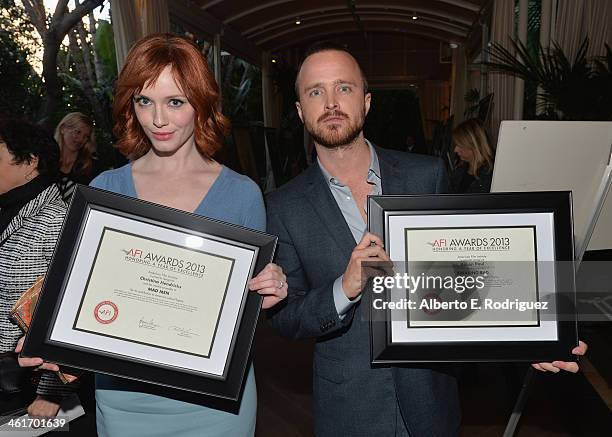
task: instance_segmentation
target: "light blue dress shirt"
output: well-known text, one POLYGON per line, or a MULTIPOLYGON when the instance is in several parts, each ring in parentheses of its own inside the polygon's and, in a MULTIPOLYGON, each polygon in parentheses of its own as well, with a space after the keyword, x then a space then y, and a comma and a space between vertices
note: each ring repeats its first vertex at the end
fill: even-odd
MULTIPOLYGON (((331 192, 342 213, 343 216, 356 242, 360 242, 367 230, 367 225, 362 216, 349 187, 343 184, 340 180, 329 173, 317 157, 317 162, 327 182, 331 192)), ((382 187, 380 171, 380 167, 377 155, 371 143, 367 139, 366 142, 370 151, 370 163, 367 177, 367 181, 372 187, 370 195, 378 195, 382 194, 382 187)), ((333 287, 334 303, 339 316, 342 319, 352 306, 361 299, 361 295, 352 300, 347 297, 343 289, 342 284, 343 275, 335 280, 333 287)), ((359 206, 366 211, 366 204, 359 206)))

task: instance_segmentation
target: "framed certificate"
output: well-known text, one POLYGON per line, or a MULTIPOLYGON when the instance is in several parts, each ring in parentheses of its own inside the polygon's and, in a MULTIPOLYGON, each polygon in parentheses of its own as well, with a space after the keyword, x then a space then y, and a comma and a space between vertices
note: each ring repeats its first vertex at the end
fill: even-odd
POLYGON ((274 236, 90 187, 77 186, 54 253, 22 352, 23 356, 40 356, 51 362, 219 397, 231 401, 238 401, 248 370, 251 348, 262 299, 258 294, 249 292, 247 282, 272 260, 277 240, 274 236))
POLYGON ((385 248, 393 263, 393 270, 373 275, 368 298, 371 333, 371 357, 373 363, 465 361, 528 361, 535 362, 557 360, 576 361, 570 350, 578 344, 575 302, 571 192, 533 192, 466 195, 393 196, 369 196, 368 201, 369 230, 383 239, 385 248))

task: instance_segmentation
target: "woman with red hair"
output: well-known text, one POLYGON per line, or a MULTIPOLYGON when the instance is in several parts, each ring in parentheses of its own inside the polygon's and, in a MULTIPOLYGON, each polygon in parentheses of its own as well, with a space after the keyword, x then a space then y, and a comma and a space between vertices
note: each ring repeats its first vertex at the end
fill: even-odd
MULTIPOLYGON (((203 57, 195 45, 186 39, 169 34, 150 35, 136 43, 129 53, 118 80, 114 104, 114 134, 118 139, 116 147, 132 161, 126 166, 105 172, 92 181, 92 186, 258 230, 265 230, 265 212, 261 192, 254 182, 215 161, 213 156, 221 146, 230 123, 219 111, 220 100, 218 87, 203 57)), ((104 375, 96 375, 97 429, 100 436, 254 436, 256 413, 256 395, 254 373, 250 368, 238 415, 157 395, 154 387, 104 375)), ((248 284, 251 290, 264 295, 263 308, 269 308, 287 296, 286 278, 280 267, 270 264, 248 284)))

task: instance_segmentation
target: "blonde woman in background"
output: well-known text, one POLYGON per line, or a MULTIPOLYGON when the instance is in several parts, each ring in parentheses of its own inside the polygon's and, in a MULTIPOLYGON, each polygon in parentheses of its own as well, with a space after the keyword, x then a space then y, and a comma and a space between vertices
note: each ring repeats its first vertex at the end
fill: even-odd
POLYGON ((494 154, 489 142, 487 134, 483 125, 478 119, 469 119, 460 124, 453 130, 452 139, 452 143, 453 149, 461 162, 451 176, 451 187, 453 192, 460 193, 488 193, 490 190, 493 170, 494 154))
POLYGON ((63 117, 55 130, 54 137, 60 148, 60 179, 59 184, 62 197, 65 202, 69 201, 77 183, 88 185, 94 177, 101 173, 95 158, 96 146, 93 130, 93 122, 91 118, 80 112, 72 112, 63 117))

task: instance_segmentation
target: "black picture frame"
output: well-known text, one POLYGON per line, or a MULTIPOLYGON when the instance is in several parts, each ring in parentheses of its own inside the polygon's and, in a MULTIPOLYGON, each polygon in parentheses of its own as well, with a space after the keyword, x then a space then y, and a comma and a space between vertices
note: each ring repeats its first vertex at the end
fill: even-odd
MULTIPOLYGON (((158 229, 160 233, 174 231, 214 241, 228 247, 235 247, 253 252, 250 263, 243 266, 242 274, 247 280, 259 273, 273 258, 277 243, 277 237, 272 235, 99 189, 78 185, 73 197, 62 228, 26 338, 22 353, 26 357, 39 356, 50 362, 71 367, 140 381, 206 395, 233 403, 239 402, 249 370, 253 339, 263 298, 259 294, 250 292, 246 281, 231 291, 241 303, 231 334, 231 343, 228 347, 222 373, 215 374, 186 367, 131 357, 95 348, 97 344, 86 346, 52 339, 52 331, 57 322, 60 309, 66 298, 67 306, 70 302, 66 292, 71 276, 77 272, 73 268, 77 259, 82 255, 79 250, 86 238, 98 238, 102 241, 104 237, 88 237, 87 222, 93 211, 102 213, 101 217, 115 217, 119 220, 125 219, 147 229, 158 229)), ((233 263, 227 281, 228 285, 235 271, 233 263)), ((89 268, 93 271, 98 254, 89 268)), ((87 287, 80 293, 83 300, 87 287)), ((142 237, 154 241, 149 234, 142 237)))
MULTIPOLYGON (((567 191, 550 192, 504 193, 461 195, 384 195, 368 197, 368 223, 369 231, 381 237, 388 249, 389 237, 389 218, 395 216, 419 216, 424 220, 439 215, 482 215, 484 224, 490 221, 493 215, 509 214, 552 213, 554 225, 554 276, 553 280, 557 291, 553 312, 561 316, 556 322, 557 339, 544 341, 536 340, 504 341, 461 341, 449 340, 448 329, 472 329, 468 327, 449 328, 441 327, 431 332, 440 336, 434 341, 392 341, 391 330, 391 309, 375 310, 373 304, 369 302, 371 364, 387 364, 437 362, 503 362, 507 361, 538 362, 558 360, 577 361, 577 357, 571 354, 572 348, 578 345, 574 272, 574 248, 571 192, 567 191)), ((389 290, 385 289, 384 298, 389 300, 389 290)), ((370 300, 374 297, 373 293, 367 293, 370 300)))

